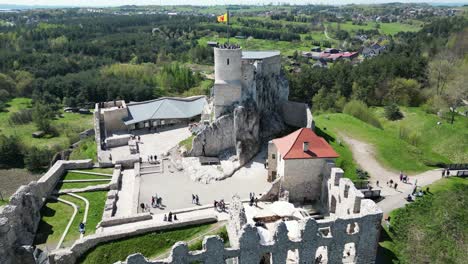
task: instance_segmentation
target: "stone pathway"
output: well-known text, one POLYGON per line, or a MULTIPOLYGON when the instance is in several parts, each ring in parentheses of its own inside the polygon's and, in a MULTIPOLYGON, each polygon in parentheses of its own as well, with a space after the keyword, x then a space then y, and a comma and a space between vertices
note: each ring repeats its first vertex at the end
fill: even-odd
POLYGON ((73 203, 69 201, 56 197, 52 197, 55 199, 72 207, 73 207, 74 211, 72 216, 69 221, 58 243, 56 247, 56 249, 60 249, 61 246, 72 224, 75 217, 78 212, 78 210, 77 206, 73 203))
MULTIPOLYGON (((82 222, 85 224, 86 224, 88 215, 89 207, 89 202, 85 197, 77 195, 78 194, 71 193, 69 193, 67 194, 73 197, 77 198, 85 202, 85 209, 82 222)), ((84 234, 82 232, 80 235, 80 239, 83 238, 84 234)))
MULTIPOLYGON (((381 195, 385 198, 378 202, 378 206, 383 210, 384 214, 388 214, 393 210, 402 207, 408 203, 405 198, 413 191, 415 182, 417 182, 417 186, 423 186, 428 185, 442 178, 441 177, 442 169, 437 169, 431 170, 415 175, 409 176, 409 180, 407 184, 399 181, 399 171, 393 171, 384 167, 376 160, 373 146, 367 143, 342 135, 340 136, 343 140, 350 148, 353 154, 353 158, 359 166, 370 174, 370 181, 373 186, 381 189, 381 195), (388 180, 392 180, 398 184, 397 189, 391 188, 386 185, 388 180), (379 181, 379 187, 376 187, 376 182, 379 181)), ((453 176, 457 171, 451 171, 453 176)))
POLYGON ((122 171, 122 176, 121 189, 118 194, 119 195, 116 206, 117 208, 115 215, 117 217, 128 216, 132 214, 133 202, 135 175, 134 169, 127 169, 122 171))

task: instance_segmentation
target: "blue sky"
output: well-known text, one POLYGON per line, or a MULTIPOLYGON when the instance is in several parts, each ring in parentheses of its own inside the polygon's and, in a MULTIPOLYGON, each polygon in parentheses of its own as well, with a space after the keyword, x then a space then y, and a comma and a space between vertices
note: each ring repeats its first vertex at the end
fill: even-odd
MULTIPOLYGON (((236 4, 260 4, 277 3, 279 2, 284 3, 286 2, 292 4, 332 4, 336 5, 341 4, 359 3, 374 4, 389 2, 395 2, 399 0, 343 0, 339 1, 333 0, 329 1, 323 0, 258 0, 189 0, 191 1, 183 0, 92 0, 94 1, 86 0, 8 0, 0 0, 0 4, 32 5, 49 5, 72 6, 109 6, 132 5, 179 5, 183 4, 200 5, 213 5, 236 4)), ((468 0, 436 0, 432 1, 424 0, 401 0, 398 2, 406 2, 419 3, 423 2, 432 3, 467 3, 468 0)))

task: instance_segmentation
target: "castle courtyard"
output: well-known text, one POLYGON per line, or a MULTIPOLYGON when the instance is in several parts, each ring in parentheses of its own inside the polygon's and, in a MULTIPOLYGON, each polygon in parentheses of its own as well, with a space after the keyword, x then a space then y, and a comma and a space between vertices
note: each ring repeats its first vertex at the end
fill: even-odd
POLYGON ((247 164, 236 172, 231 177, 218 181, 214 181, 208 184, 193 181, 186 171, 180 171, 169 168, 170 164, 165 161, 163 172, 159 173, 154 173, 141 175, 139 201, 151 205, 151 197, 156 194, 163 198, 162 203, 165 209, 151 208, 151 212, 156 214, 184 208, 196 207, 198 205, 192 204, 192 194, 198 194, 201 205, 212 205, 214 201, 223 199, 227 202, 231 201, 232 196, 236 194, 242 199, 249 199, 249 193, 253 192, 257 195, 264 193, 271 188, 271 184, 266 181, 267 175, 267 171, 264 166, 264 158, 262 154, 258 154, 255 159, 247 164))

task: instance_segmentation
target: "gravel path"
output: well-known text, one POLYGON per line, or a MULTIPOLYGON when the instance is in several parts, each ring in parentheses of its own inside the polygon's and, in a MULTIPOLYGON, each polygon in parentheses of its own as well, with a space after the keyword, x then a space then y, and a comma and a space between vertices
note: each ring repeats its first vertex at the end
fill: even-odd
MULTIPOLYGON (((353 154, 353 158, 359 166, 370 174, 370 180, 372 187, 381 189, 381 195, 385 198, 377 203, 386 215, 393 210, 402 207, 408 203, 405 198, 411 193, 414 188, 415 183, 419 186, 424 186, 432 183, 441 178, 442 169, 436 169, 424 172, 416 175, 410 176, 408 183, 400 182, 399 177, 400 172, 391 170, 384 167, 376 160, 373 146, 367 143, 342 135, 340 136, 343 140, 350 148, 353 154), (397 189, 387 187, 386 182, 392 180, 398 184, 397 189), (375 186, 377 181, 379 181, 379 187, 375 186)), ((453 176, 456 172, 454 170, 452 174, 453 176)))

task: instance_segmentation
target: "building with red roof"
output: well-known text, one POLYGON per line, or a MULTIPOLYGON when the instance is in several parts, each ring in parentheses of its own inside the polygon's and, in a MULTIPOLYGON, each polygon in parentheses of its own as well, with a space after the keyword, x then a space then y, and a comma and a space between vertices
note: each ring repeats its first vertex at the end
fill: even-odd
POLYGON ((283 188, 289 192, 289 199, 292 201, 317 201, 320 197, 322 181, 321 176, 327 162, 336 158, 339 156, 327 142, 323 138, 316 135, 314 131, 309 128, 301 128, 286 136, 272 140, 268 145, 268 180, 271 182, 281 178, 283 188))

